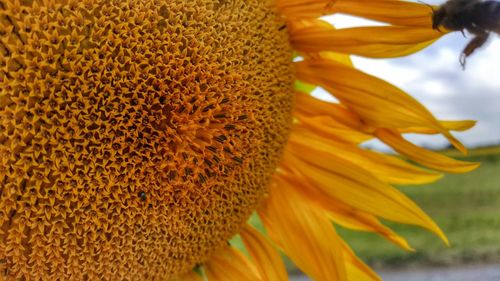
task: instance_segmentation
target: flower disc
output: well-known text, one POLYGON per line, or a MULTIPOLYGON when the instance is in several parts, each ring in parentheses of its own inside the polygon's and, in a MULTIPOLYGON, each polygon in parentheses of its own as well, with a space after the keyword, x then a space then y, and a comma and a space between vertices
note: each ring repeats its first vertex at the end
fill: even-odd
POLYGON ((163 280, 187 271, 207 258, 237 232, 264 195, 269 177, 274 171, 287 137, 291 121, 292 94, 291 51, 282 21, 264 1, 81 0, 1 0, 0 5, 0 271, 0 279, 85 280, 163 280))

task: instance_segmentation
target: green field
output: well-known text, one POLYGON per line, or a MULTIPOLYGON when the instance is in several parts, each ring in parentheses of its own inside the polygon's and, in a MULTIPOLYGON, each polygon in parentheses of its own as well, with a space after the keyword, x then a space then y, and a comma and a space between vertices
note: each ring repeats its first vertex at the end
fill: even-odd
POLYGON ((350 231, 343 229, 337 229, 341 234, 353 247, 360 257, 372 265, 379 267, 396 266, 445 265, 463 263, 496 262, 500 261, 500 147, 473 149, 469 156, 463 159, 482 163, 481 167, 471 173, 456 175, 448 175, 436 183, 425 186, 400 187, 404 192, 418 203, 442 228, 452 244, 449 249, 435 236, 418 228, 387 223, 408 240, 417 251, 413 253, 406 252, 392 245, 375 235, 350 231))

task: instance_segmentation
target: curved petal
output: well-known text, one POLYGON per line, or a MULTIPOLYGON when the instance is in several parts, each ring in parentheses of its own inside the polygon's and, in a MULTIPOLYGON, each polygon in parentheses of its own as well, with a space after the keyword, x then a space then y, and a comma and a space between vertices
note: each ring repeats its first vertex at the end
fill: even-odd
POLYGON ((326 196, 310 184, 303 178, 290 172, 284 175, 278 175, 273 179, 278 186, 287 186, 293 189, 311 203, 309 204, 315 204, 324 211, 328 213, 328 217, 334 222, 342 226, 353 230, 376 233, 402 248, 409 251, 414 251, 405 239, 395 233, 390 229, 386 227, 373 215, 350 206, 343 203, 330 196, 326 196))
POLYGON ((262 281, 287 281, 288 277, 285 266, 279 254, 265 237, 262 235, 250 225, 246 225, 239 234, 241 236, 246 248, 250 254, 257 269, 262 277, 262 281))
POLYGON ((427 150, 417 146, 407 141, 397 132, 387 129, 379 129, 374 134, 383 142, 391 147, 396 151, 414 161, 427 167, 438 170, 451 173, 462 173, 471 171, 479 167, 479 163, 467 162, 456 160, 432 151, 427 150))
POLYGON ((432 18, 433 8, 434 7, 413 2, 396 0, 338 0, 336 4, 332 6, 330 12, 348 14, 395 25, 406 26, 418 26, 428 28, 432 26, 432 18))
POLYGON ((307 132, 303 132, 295 129, 290 138, 294 142, 314 147, 314 149, 320 150, 327 154, 331 154, 364 168, 370 173, 379 179, 387 183, 403 185, 420 184, 430 183, 439 179, 443 176, 439 173, 423 169, 410 164, 405 161, 393 156, 385 155, 381 153, 366 150, 356 145, 341 143, 333 139, 329 139, 325 138, 321 135, 314 135, 307 132))
POLYGON ((319 281, 329 281, 334 280, 343 281, 347 281, 343 256, 339 254, 342 250, 340 240, 333 227, 327 217, 315 208, 304 202, 302 197, 290 189, 285 186, 276 186, 274 183, 270 188, 269 196, 265 201, 262 207, 258 212, 265 226, 269 236, 295 263, 298 267, 314 280, 319 281))
POLYGON ((303 114, 303 116, 308 116, 312 117, 320 115, 321 116, 328 116, 332 118, 335 122, 343 124, 345 126, 361 131, 362 125, 361 118, 354 113, 350 111, 343 106, 339 104, 325 102, 315 98, 308 94, 297 92, 295 96, 295 110, 303 114))
POLYGON ((236 280, 247 281, 258 281, 262 279, 254 265, 240 252, 230 246, 226 246, 217 251, 204 266, 205 271, 208 281, 232 281, 236 280))
POLYGON ((431 15, 434 7, 430 6, 406 1, 394 0, 339 0, 335 1, 327 0, 277 0, 276 5, 282 14, 289 18, 311 19, 330 14, 339 13, 348 14, 395 25, 410 26, 417 26, 430 27, 432 23, 431 15))
POLYGON ((370 268, 362 261, 357 257, 349 246, 343 241, 342 242, 344 259, 346 260, 346 268, 348 275, 349 281, 382 281, 380 277, 370 268))
POLYGON ((308 26, 289 24, 290 34, 290 40, 294 48, 300 52, 315 52, 330 51, 376 58, 384 58, 406 56, 427 47, 444 34, 427 27, 396 26, 359 27, 336 29, 332 26, 329 26, 320 20, 312 21, 309 21, 314 24, 308 26))
MULTIPOLYGON (((442 126, 448 130, 455 131, 465 131, 470 129, 475 126, 476 122, 477 121, 469 120, 463 120, 461 121, 439 121, 442 126)), ((422 127, 410 127, 408 128, 404 128, 398 129, 399 134, 400 133, 408 133, 429 134, 439 134, 440 132, 434 129, 422 127)))
POLYGON ((329 196, 352 207, 383 218, 402 223, 416 225, 423 227, 434 233, 447 243, 447 238, 438 226, 412 201, 405 195, 395 188, 382 182, 373 176, 366 170, 332 154, 327 154, 310 146, 305 146, 290 140, 294 147, 284 154, 283 161, 293 169, 294 173, 300 174, 316 187, 325 196, 329 196))
POLYGON ((305 131, 310 132, 316 135, 320 135, 330 140, 336 140, 345 143, 354 144, 356 145, 374 138, 373 136, 354 130, 336 122, 337 120, 327 116, 309 117, 306 115, 296 111, 295 116, 298 122, 295 126, 294 131, 298 132, 305 131))
POLYGON ((413 127, 427 127, 438 131, 444 135, 455 147, 466 154, 466 148, 444 128, 434 116, 423 106, 413 98, 400 89, 383 80, 362 72, 358 70, 330 60, 322 60, 309 60, 296 63, 296 74, 298 78, 310 83, 320 85, 336 97, 345 105, 359 116, 368 125, 377 128, 391 128, 395 129, 413 127))

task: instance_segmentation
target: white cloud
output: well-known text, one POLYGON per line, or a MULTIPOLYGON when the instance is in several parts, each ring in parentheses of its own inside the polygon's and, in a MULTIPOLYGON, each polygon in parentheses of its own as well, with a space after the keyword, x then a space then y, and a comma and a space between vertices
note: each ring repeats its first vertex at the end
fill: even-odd
POLYGON ((497 51, 500 50, 500 40, 497 36, 493 35, 492 38, 486 48, 477 50, 477 53, 473 54, 470 59, 467 66, 467 71, 470 71, 471 75, 471 79, 476 83, 481 83, 481 84, 497 90, 497 95, 500 95, 500 77, 498 76, 500 63, 500 52, 497 51))

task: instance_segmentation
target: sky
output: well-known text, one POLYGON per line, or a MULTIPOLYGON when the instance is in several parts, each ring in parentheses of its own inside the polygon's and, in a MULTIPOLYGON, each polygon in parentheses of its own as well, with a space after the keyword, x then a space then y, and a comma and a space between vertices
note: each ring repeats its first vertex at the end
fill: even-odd
MULTIPOLYGON (((500 144, 500 37, 494 34, 485 46, 478 50, 468 58, 465 70, 463 70, 459 62, 460 53, 472 37, 468 34, 465 38, 461 33, 455 32, 444 36, 437 42, 416 54, 401 58, 391 59, 369 59, 358 57, 353 57, 353 62, 357 68, 388 81, 404 90, 425 105, 440 120, 457 120, 470 119, 478 121, 477 126, 466 132, 453 134, 468 147, 475 147, 493 144, 500 144)), ((341 15, 336 15, 323 18, 339 28, 354 26, 372 25, 377 23, 341 15)), ((449 145, 442 136, 430 136, 407 135, 406 138, 417 144, 429 147, 440 148, 449 145)), ((321 89, 317 89, 313 94, 320 98, 325 98, 329 95, 321 89)), ((378 148, 383 147, 377 141, 370 144, 378 148)))

